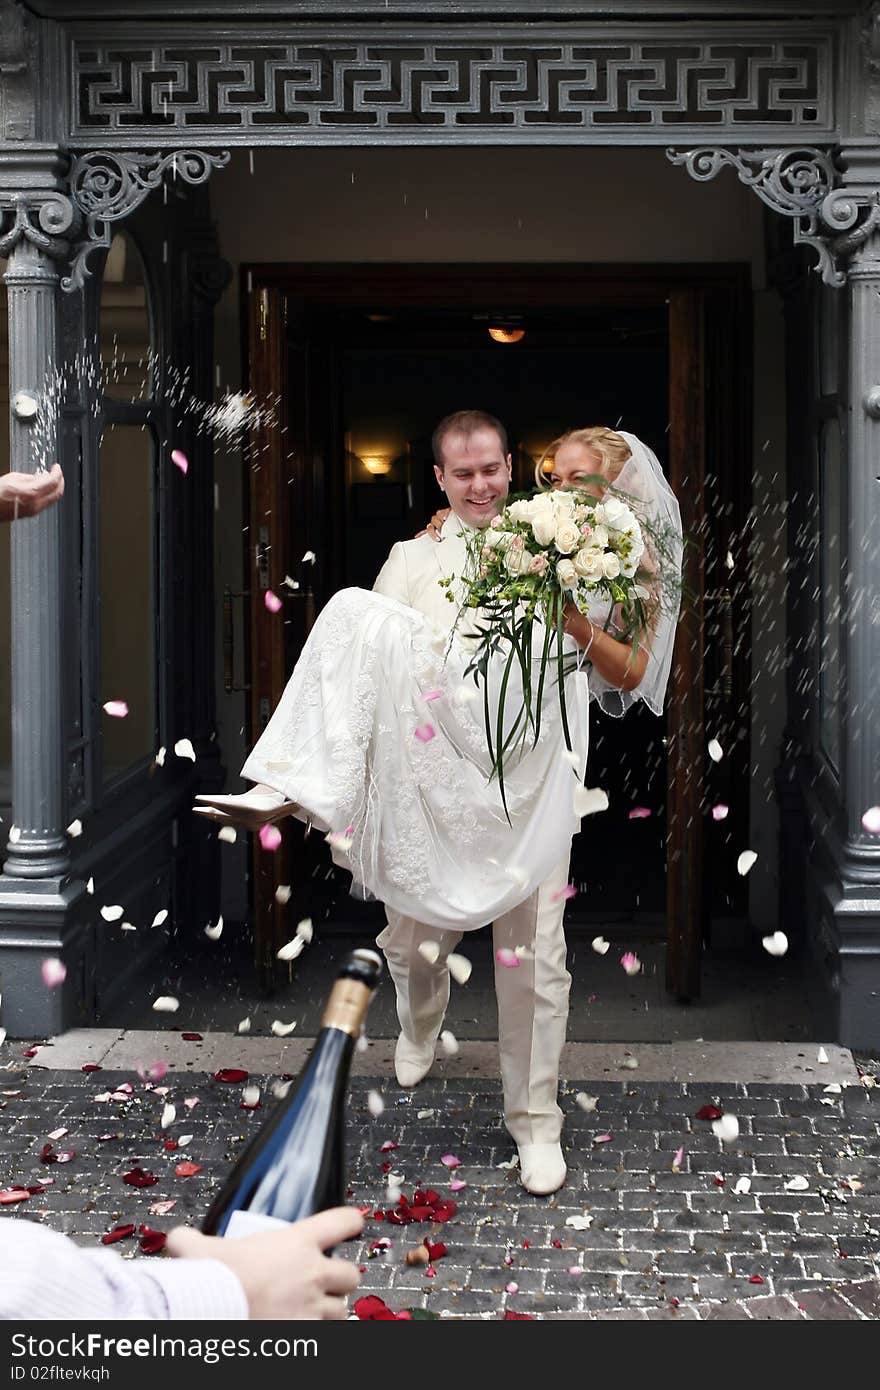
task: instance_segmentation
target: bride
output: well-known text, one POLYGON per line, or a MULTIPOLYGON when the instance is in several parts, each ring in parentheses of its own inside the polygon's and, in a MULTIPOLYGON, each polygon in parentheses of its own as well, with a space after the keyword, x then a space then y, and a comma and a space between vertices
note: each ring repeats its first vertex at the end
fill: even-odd
MULTIPOLYGON (((340 590, 316 620, 275 712, 241 771, 257 787, 245 796, 199 796, 201 814, 254 827, 292 815, 325 831, 336 863, 352 873, 353 888, 429 925, 461 931, 482 927, 526 899, 546 878, 580 824, 574 795, 584 778, 588 745, 588 704, 594 697, 608 713, 620 715, 638 698, 660 715, 671 663, 679 597, 675 574, 682 564, 679 509, 655 455, 631 434, 597 428, 570 432, 553 442, 544 457, 552 460, 551 487, 576 486, 600 494, 611 485, 673 542, 664 566, 650 559, 643 579, 652 594, 650 629, 641 633, 636 657, 630 643, 617 640, 610 603, 595 603, 584 616, 570 604, 566 611, 566 643, 581 658, 566 679, 566 699, 573 754, 566 754, 556 690, 545 688, 539 736, 505 758, 505 813, 486 743, 482 689, 466 674, 475 638, 460 621, 450 637, 419 612, 382 595, 355 588, 340 590)), ((498 652, 486 670, 490 708, 496 713, 505 653, 498 652)), ((515 701, 507 695, 504 718, 516 719, 515 701)), ((543 459, 535 473, 539 486, 548 483, 543 459)))

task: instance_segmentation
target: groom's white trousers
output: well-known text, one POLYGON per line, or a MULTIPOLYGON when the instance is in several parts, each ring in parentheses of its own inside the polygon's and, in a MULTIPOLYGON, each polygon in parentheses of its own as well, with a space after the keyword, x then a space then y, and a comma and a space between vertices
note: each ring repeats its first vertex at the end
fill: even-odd
MULTIPOLYGON (((566 854, 537 892, 493 923, 493 949, 525 947, 520 966, 511 968, 495 963, 501 1077, 503 1082, 505 1124, 516 1144, 551 1143, 559 1141, 563 1116, 557 1100, 560 1059, 566 1033, 571 977, 566 968, 566 947, 563 920, 570 859, 566 854)), ((438 1039, 450 995, 450 978, 445 959, 458 946, 462 933, 429 926, 386 908, 387 926, 376 940, 384 953, 396 989, 398 1017, 402 1031, 411 1042, 423 1046, 438 1039), (417 949, 424 941, 435 941, 441 950, 436 962, 430 964, 417 949)))

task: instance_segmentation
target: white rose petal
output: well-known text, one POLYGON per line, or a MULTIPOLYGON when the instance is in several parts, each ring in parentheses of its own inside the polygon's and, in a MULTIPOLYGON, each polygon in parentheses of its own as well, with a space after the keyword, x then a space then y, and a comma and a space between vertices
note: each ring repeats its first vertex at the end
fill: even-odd
POLYGON ((598 1106, 599 1098, 588 1094, 584 1092, 578 1092, 575 1097, 576 1104, 586 1113, 591 1113, 595 1112, 598 1106))
POLYGON ((179 1007, 179 1003, 178 999, 172 996, 159 996, 153 1002, 152 1009, 157 1012, 167 1012, 172 1013, 177 1011, 179 1007))
POLYGON ((776 931, 770 935, 762 938, 762 944, 764 948, 770 955, 778 957, 785 955, 788 949, 788 940, 786 934, 780 931, 776 931))
POLYGON ((311 918, 304 918, 299 921, 296 928, 296 935, 306 944, 312 941, 314 933, 313 923, 311 918))
POLYGON ((67 833, 70 837, 75 838, 79 837, 82 833, 83 827, 81 819, 74 819, 67 827, 67 833))
POLYGON ((459 1051, 459 1044, 453 1033, 448 1030, 443 1030, 440 1035, 440 1040, 441 1046, 445 1054, 449 1056, 455 1056, 459 1051))
POLYGON ((823 1094, 837 1095, 842 1094, 842 1086, 838 1083, 830 1083, 823 1088, 823 1094))
POLYGON ((638 1059, 632 1056, 626 1056, 621 1060, 620 1067, 623 1069, 637 1069, 639 1065, 638 1059))
POLYGON ((749 1193, 751 1188, 751 1179, 744 1175, 739 1177, 732 1191, 738 1195, 743 1195, 749 1193))
POLYGON ((439 942, 427 940, 420 943, 417 949, 422 958, 430 964, 434 964, 438 960, 440 952, 439 942))
POLYGON ((188 759, 194 762, 196 761, 196 754, 192 743, 189 738, 184 738, 177 741, 174 745, 174 752, 177 757, 188 759))
POLYGON ((593 950, 598 954, 605 955, 610 948, 610 943, 601 936, 597 936, 591 943, 593 950))
POLYGON ((739 1135, 740 1129, 738 1118, 732 1114, 725 1114, 712 1122, 712 1131, 723 1143, 728 1144, 735 1142, 739 1135))
POLYGON ((204 928, 204 934, 212 941, 218 940, 223 930, 224 924, 222 914, 218 919, 216 925, 209 925, 204 928))
POLYGON ((193 1134, 186 1134, 178 1136, 177 1141, 178 1147, 185 1147, 189 1145, 194 1137, 193 1134))
POLYGON ((158 751, 155 757, 155 762, 157 766, 163 766, 165 761, 166 753, 165 747, 163 745, 158 751))
POLYGON ((576 1214, 568 1216, 565 1221, 566 1227, 581 1231, 590 1229, 593 1222, 593 1217, 588 1212, 581 1215, 576 1214))
POLYGON ((133 924, 126 921, 123 921, 120 926, 120 930, 128 932, 134 931, 137 929, 133 924))
POLYGON ((707 748, 708 754, 712 761, 719 762, 724 756, 722 747, 717 739, 714 738, 709 741, 707 748))
POLYGON ((798 1174, 784 1184, 785 1190, 801 1192, 809 1189, 809 1182, 807 1178, 798 1174))
POLYGON ((305 947, 305 941, 301 936, 296 936, 279 949, 275 955, 278 960, 288 962, 294 960, 301 954, 305 947))
POLYGON ((176 1118, 176 1107, 172 1104, 166 1103, 163 1108, 160 1121, 160 1126, 163 1130, 173 1123, 176 1118))
POLYGON ((746 850, 741 853, 737 860, 737 872, 742 876, 747 875, 757 860, 758 856, 753 850, 746 850))
POLYGON ((370 1090, 367 1097, 367 1107, 370 1114, 373 1118, 378 1118, 383 1112, 385 1108, 384 1100, 381 1094, 375 1090, 370 1090))
POLYGON ((276 1019, 271 1023, 271 1031, 274 1036, 279 1037, 287 1036, 293 1032, 296 1026, 296 1020, 288 1024, 276 1019))
POLYGON ((461 954, 451 953, 447 959, 447 967, 452 978, 460 985, 466 984, 472 974, 472 965, 469 959, 461 954))
POLYGON ((237 838, 237 830, 232 826, 223 825, 218 832, 218 839, 223 842, 232 844, 236 842, 237 838))
POLYGON ((86 892, 90 895, 94 895, 94 878, 90 877, 86 884, 86 892))
POLYGON ((609 799, 606 791, 600 788, 589 788, 581 786, 575 786, 573 793, 573 805, 575 814, 582 818, 588 815, 607 810, 609 805, 609 799))
POLYGON ((124 907, 118 905, 111 905, 101 906, 100 913, 104 921, 111 922, 117 921, 124 916, 124 907))
POLYGON ((819 1064, 828 1064, 829 1058, 824 1046, 820 1046, 817 1055, 817 1060, 819 1064))
POLYGON ((167 919, 169 914, 167 909, 162 909, 156 913, 151 924, 151 928, 156 928, 162 925, 167 919))
POLYGON ((286 905, 289 901, 291 896, 292 890, 289 885, 278 885, 275 891, 275 901, 281 905, 286 905))
POLYGON ((252 1109, 258 1105, 261 1099, 261 1090, 259 1086, 253 1085, 248 1085, 243 1088, 241 1102, 244 1107, 252 1109))
POLYGON ((251 1028, 251 1018, 248 1016, 240 1021, 237 1026, 237 1033, 242 1034, 249 1032, 251 1028))

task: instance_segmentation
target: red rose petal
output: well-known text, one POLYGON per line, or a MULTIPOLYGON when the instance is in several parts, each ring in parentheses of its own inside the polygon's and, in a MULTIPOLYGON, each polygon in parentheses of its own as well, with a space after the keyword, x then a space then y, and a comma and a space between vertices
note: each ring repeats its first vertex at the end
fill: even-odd
POLYGON ((757 1284, 761 1285, 765 1283, 764 1277, 756 1274, 751 1276, 750 1275, 748 1282, 751 1284, 757 1284))
POLYGON ((375 1295, 368 1295, 355 1300, 353 1307, 356 1316, 362 1320, 396 1320, 396 1316, 390 1308, 386 1305, 382 1299, 375 1295))
POLYGON ((22 1056, 27 1058, 31 1058, 36 1056, 38 1051, 37 1047, 32 1047, 22 1051, 22 1056))
POLYGON ((447 1255, 448 1251, 446 1245, 441 1242, 433 1243, 426 1237, 423 1243, 428 1252, 429 1258, 431 1263, 447 1255))
POLYGON ((196 1163, 188 1160, 186 1160, 176 1165, 174 1170, 176 1175, 182 1178, 186 1178, 194 1176, 202 1170, 202 1165, 196 1163))
POLYGON ((723 1117, 723 1111, 716 1106, 711 1104, 705 1104, 695 1114, 695 1118, 705 1121, 714 1121, 723 1117))
POLYGON ((7 1188, 0 1191, 0 1204, 12 1204, 26 1200, 32 1195, 28 1189, 18 1188, 7 1188))
POLYGON ((506 1310, 503 1316, 503 1320, 534 1320, 533 1316, 523 1313, 516 1312, 511 1310, 506 1310))
POLYGON ((157 1176, 150 1172, 142 1169, 139 1165, 123 1175, 123 1181, 127 1184, 135 1187, 142 1188, 156 1184, 159 1180, 157 1176))
POLYGON ((101 1236, 101 1243, 104 1245, 110 1245, 133 1235, 136 1229, 134 1223, 129 1223, 116 1226, 101 1236))
POLYGON ((245 1081, 248 1077, 248 1072, 240 1068, 220 1068, 214 1075, 214 1079, 219 1082, 237 1084, 245 1081))
POLYGON ((203 1041, 203 1034, 196 1032, 182 1032, 181 1035, 182 1040, 189 1041, 203 1041))
POLYGON ((81 1071, 84 1073, 89 1073, 101 1071, 102 1069, 101 1064, 91 1063, 82 1064, 81 1071))
POLYGON ((170 1152, 179 1149, 178 1141, 174 1139, 164 1139, 163 1144, 165 1150, 170 1152))
POLYGON ((168 1238, 165 1232, 154 1230, 145 1224, 141 1224, 138 1229, 141 1234, 140 1249, 144 1254, 149 1255, 159 1253, 164 1247, 168 1238))

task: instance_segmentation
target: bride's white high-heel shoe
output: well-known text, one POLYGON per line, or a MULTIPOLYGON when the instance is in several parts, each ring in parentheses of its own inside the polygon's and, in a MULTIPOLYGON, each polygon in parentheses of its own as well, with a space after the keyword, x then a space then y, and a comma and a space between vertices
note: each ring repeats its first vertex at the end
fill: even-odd
POLYGON ((193 807, 194 812, 219 821, 240 824, 249 827, 256 827, 277 822, 293 814, 298 808, 296 803, 285 798, 283 794, 270 788, 256 788, 242 794, 200 795, 196 797, 197 805, 193 807))

